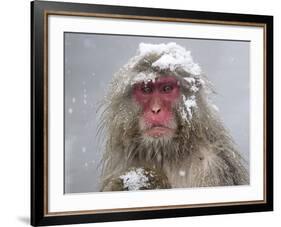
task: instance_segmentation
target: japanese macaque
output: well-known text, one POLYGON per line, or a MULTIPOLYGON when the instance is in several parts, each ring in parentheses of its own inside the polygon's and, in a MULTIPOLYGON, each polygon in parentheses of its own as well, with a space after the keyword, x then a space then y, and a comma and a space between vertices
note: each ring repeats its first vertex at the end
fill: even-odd
POLYGON ((103 104, 101 127, 105 140, 105 150, 103 158, 102 185, 101 191, 133 190, 169 188, 185 188, 190 187, 244 185, 249 183, 249 177, 245 162, 237 150, 230 135, 223 125, 218 115, 218 111, 211 102, 209 97, 212 92, 212 85, 203 74, 199 65, 194 62, 190 52, 175 43, 161 44, 156 45, 141 43, 136 56, 132 59, 114 75, 108 94, 103 104))

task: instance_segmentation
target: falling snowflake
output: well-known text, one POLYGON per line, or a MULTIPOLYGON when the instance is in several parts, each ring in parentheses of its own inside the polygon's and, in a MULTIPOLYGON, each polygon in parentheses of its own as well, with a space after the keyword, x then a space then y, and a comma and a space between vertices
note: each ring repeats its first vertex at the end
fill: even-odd
POLYGON ((183 177, 186 175, 186 172, 182 170, 180 170, 179 173, 180 176, 183 177))

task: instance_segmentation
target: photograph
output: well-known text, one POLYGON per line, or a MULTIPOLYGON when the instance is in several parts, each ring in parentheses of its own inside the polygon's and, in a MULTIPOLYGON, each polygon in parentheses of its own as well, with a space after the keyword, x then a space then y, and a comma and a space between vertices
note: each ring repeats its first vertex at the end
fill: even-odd
POLYGON ((64 37, 64 72, 65 106, 64 110, 65 148, 65 193, 97 192, 102 191, 124 191, 160 189, 249 185, 249 58, 250 42, 243 40, 222 40, 157 37, 149 37, 65 32, 64 37))
POLYGON ((33 1, 31 5, 31 199, 31 222, 32 226, 149 219, 267 211, 273 211, 273 38, 273 16, 152 8, 60 2, 33 1))

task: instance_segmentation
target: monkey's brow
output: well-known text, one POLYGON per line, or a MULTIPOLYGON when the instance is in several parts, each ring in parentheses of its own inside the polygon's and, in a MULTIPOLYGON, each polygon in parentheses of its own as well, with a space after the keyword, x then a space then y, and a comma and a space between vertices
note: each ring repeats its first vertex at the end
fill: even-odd
POLYGON ((166 80, 168 81, 156 81, 154 84, 157 86, 169 85, 178 86, 178 85, 177 81, 172 81, 166 80))

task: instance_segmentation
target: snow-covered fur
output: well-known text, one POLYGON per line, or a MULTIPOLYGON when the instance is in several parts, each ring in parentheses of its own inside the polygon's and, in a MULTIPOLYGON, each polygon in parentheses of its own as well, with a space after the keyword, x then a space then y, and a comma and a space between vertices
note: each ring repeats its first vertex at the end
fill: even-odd
POLYGON ((111 190, 112 180, 131 167, 154 168, 163 172, 167 177, 172 188, 178 188, 210 186, 242 185, 250 183, 245 162, 237 150, 231 137, 219 118, 217 109, 211 102, 209 97, 213 90, 210 82, 204 77, 199 65, 194 62, 190 52, 175 43, 161 44, 154 45, 141 43, 137 53, 131 60, 114 75, 109 91, 102 105, 103 112, 100 127, 100 132, 107 142, 103 158, 102 186, 101 190, 111 190), (153 81, 159 76, 171 75, 177 78, 179 82, 181 93, 180 101, 174 107, 174 112, 177 128, 175 135, 171 138, 148 139, 142 136, 138 127, 139 116, 141 112, 140 108, 132 101, 131 92, 133 83, 153 81))

